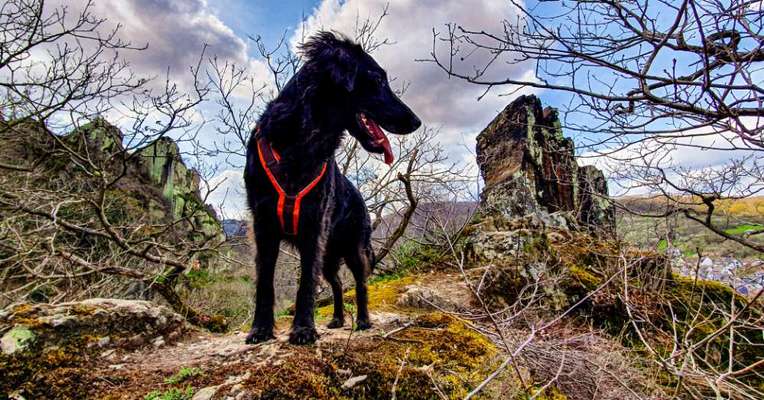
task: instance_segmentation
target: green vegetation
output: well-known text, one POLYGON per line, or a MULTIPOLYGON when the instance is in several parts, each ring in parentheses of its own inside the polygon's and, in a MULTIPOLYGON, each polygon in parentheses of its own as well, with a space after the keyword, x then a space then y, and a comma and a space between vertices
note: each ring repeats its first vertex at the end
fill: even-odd
POLYGON ((252 376, 241 384, 256 398, 305 399, 389 399, 396 381, 395 392, 398 399, 431 399, 439 398, 433 383, 450 398, 461 398, 488 375, 500 362, 499 353, 494 344, 456 318, 440 313, 432 313, 416 317, 411 325, 385 339, 375 336, 356 337, 343 346, 332 343, 319 344, 320 351, 300 346, 291 346, 278 363, 262 363, 246 365, 252 376), (351 370, 355 376, 368 375, 366 379, 350 390, 342 389, 342 383, 348 378, 337 373, 341 370, 351 370))
POLYGON ((667 250, 668 246, 668 242, 666 239, 662 239, 658 242, 657 249, 658 251, 663 252, 667 250))
POLYGON ((758 224, 741 224, 741 225, 725 230, 725 233, 733 235, 743 235, 751 231, 759 231, 764 229, 764 225, 758 224))
MULTIPOLYGON (((671 245, 679 249, 684 257, 697 257, 698 251, 704 256, 708 256, 713 259, 732 256, 740 260, 761 258, 762 254, 735 242, 721 237, 700 224, 679 215, 661 219, 639 216, 626 213, 619 213, 617 220, 618 236, 628 243, 643 249, 656 249, 664 252, 668 247, 667 237, 671 238, 671 245)), ((727 215, 721 214, 713 218, 713 223, 724 229, 725 233, 737 236, 743 236, 747 231, 764 229, 764 214, 739 217, 735 214, 731 213, 727 215)), ((764 240, 763 235, 749 237, 753 240, 764 240)))
POLYGON ((190 269, 181 276, 181 292, 191 306, 208 314, 220 315, 226 319, 229 327, 238 327, 248 319, 251 314, 253 285, 248 271, 242 270, 215 272, 203 267, 190 269))
POLYGON ((412 240, 408 240, 401 243, 393 252, 390 256, 395 260, 396 270, 396 274, 401 274, 411 272, 425 267, 442 260, 444 256, 442 249, 432 246, 428 246, 412 240))
MULTIPOLYGON (((414 282, 414 276, 404 274, 396 278, 392 274, 386 277, 368 285, 369 300, 368 298, 369 308, 378 311, 389 311, 406 312, 398 307, 396 302, 404 287, 414 282)), ((332 317, 333 311, 333 306, 330 301, 329 304, 316 309, 316 315, 318 320, 326 320, 332 317)), ((344 292, 343 298, 346 303, 346 310, 351 305, 354 310, 355 294, 355 288, 344 292)))
POLYGON ((148 394, 144 397, 144 400, 189 400, 193 397, 194 389, 189 386, 184 389, 172 388, 165 391, 153 391, 148 394))
POLYGON ((182 367, 177 373, 165 379, 165 384, 175 385, 184 381, 192 377, 197 376, 203 374, 203 372, 200 368, 182 367))

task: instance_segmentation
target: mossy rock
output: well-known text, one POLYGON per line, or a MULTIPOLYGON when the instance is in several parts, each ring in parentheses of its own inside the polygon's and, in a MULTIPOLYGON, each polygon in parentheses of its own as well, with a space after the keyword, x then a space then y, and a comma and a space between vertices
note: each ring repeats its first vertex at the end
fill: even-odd
POLYGON ((91 299, 81 302, 62 303, 57 305, 41 304, 21 304, 4 310, 0 319, 0 330, 3 334, 3 351, 0 355, 0 394, 19 391, 28 398, 83 398, 89 389, 87 382, 89 372, 87 368, 93 355, 110 348, 134 348, 149 344, 150 340, 160 336, 169 341, 179 338, 186 329, 184 319, 163 306, 154 305, 148 302, 111 299, 91 299))
POLYGON ((350 390, 346 395, 355 399, 387 399, 391 397, 393 386, 397 376, 396 392, 397 398, 427 399, 440 398, 434 385, 451 398, 461 398, 485 378, 498 364, 498 350, 487 338, 469 328, 464 322, 445 314, 433 313, 417 317, 410 326, 387 338, 367 337, 352 341, 347 349, 336 349, 331 356, 339 368, 351 370, 354 375, 367 375, 366 379, 350 390))
MULTIPOLYGON (((760 305, 745 307, 747 300, 729 287, 719 282, 689 279, 672 273, 669 261, 664 255, 621 247, 620 243, 584 233, 546 229, 539 231, 518 227, 523 239, 522 249, 509 257, 487 260, 478 257, 472 260, 474 266, 492 265, 485 277, 483 293, 489 305, 497 309, 511 304, 523 296, 525 290, 533 285, 537 276, 541 275, 537 296, 540 312, 549 312, 550 318, 560 311, 576 306, 569 315, 583 324, 602 329, 626 345, 642 351, 647 351, 631 320, 630 313, 635 317, 640 331, 653 348, 664 356, 670 355, 676 336, 693 343, 703 340, 726 324, 733 305, 737 313, 745 309, 745 314, 738 317, 754 321, 761 320, 764 311, 760 305), (624 275, 622 271, 624 263, 629 266, 626 272, 629 288, 629 308, 624 302, 624 275)), ((764 339, 760 328, 751 326, 735 329, 735 359, 733 368, 738 369, 764 358, 764 339)), ((724 359, 730 340, 728 332, 720 332, 695 353, 712 366, 725 369, 724 359)), ((764 380, 751 374, 749 383, 754 386, 764 384, 764 380)))

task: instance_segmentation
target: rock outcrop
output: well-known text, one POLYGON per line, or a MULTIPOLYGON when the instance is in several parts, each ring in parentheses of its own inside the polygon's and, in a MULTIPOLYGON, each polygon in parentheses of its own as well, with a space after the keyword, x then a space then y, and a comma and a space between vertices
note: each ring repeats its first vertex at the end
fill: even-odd
POLYGON ((147 301, 112 299, 91 299, 83 301, 54 304, 24 304, 10 307, 0 311, 0 331, 1 337, 0 368, 0 397, 5 393, 22 392, 35 398, 65 398, 67 390, 80 391, 76 383, 62 383, 59 379, 75 379, 86 372, 87 360, 92 357, 108 358, 118 350, 126 350, 144 347, 156 348, 179 339, 187 329, 185 318, 166 307, 157 305, 147 301), (62 385, 68 389, 60 391, 62 385))
MULTIPOLYGON (((221 223, 213 209, 205 204, 200 195, 200 176, 197 171, 185 165, 178 144, 168 137, 162 137, 136 150, 134 154, 123 147, 124 137, 118 128, 101 119, 95 119, 67 136, 71 141, 81 145, 86 145, 91 149, 88 153, 95 157, 112 157, 118 159, 127 158, 130 177, 122 181, 138 180, 157 190, 162 200, 161 210, 150 206, 147 212, 160 218, 169 217, 176 219, 192 216, 191 220, 196 229, 208 236, 218 236, 222 240, 224 236, 221 223)), ((131 185, 124 184, 120 181, 123 187, 131 185)), ((133 186, 125 189, 135 189, 133 186)))
POLYGON ((531 215, 537 216, 548 225, 567 228, 581 227, 594 231, 613 231, 615 227, 614 209, 608 198, 607 185, 603 174, 593 166, 579 167, 575 158, 573 141, 563 136, 557 110, 548 107, 544 109, 536 96, 521 96, 506 107, 477 137, 477 160, 486 185, 481 197, 480 213, 484 215, 498 215, 510 220, 531 215))

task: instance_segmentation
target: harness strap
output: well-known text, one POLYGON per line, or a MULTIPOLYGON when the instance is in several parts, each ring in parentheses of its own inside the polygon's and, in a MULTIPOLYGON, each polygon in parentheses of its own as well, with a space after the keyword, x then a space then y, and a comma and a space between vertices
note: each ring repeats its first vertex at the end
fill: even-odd
POLYGON ((325 174, 327 167, 327 162, 323 163, 319 174, 305 187, 294 196, 287 194, 279 183, 274 171, 278 172, 278 167, 281 157, 263 138, 258 138, 257 141, 258 154, 260 162, 268 177, 271 184, 278 193, 277 214, 283 233, 290 235, 297 235, 298 231, 300 210, 302 199, 313 190, 325 174), (290 226, 285 222, 285 214, 291 217, 291 231, 286 227, 290 226))

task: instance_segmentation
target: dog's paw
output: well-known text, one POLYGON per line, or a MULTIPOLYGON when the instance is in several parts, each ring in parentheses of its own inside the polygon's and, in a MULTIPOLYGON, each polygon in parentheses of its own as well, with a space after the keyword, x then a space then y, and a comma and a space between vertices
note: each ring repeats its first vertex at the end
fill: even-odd
POLYGON ((289 343, 296 345, 304 345, 313 343, 317 340, 319 336, 317 332, 314 327, 294 327, 290 333, 289 338, 289 343))
POLYGON ((327 328, 330 329, 335 329, 340 328, 344 326, 344 322, 342 319, 334 318, 327 324, 327 328))
POLYGON ((250 344, 255 344, 267 341, 275 338, 272 327, 271 328, 259 327, 253 327, 250 331, 246 338, 245 343, 250 344))
POLYGON ((362 330, 366 330, 372 327, 372 324, 369 319, 365 319, 361 320, 357 320, 355 329, 359 331, 362 330))

